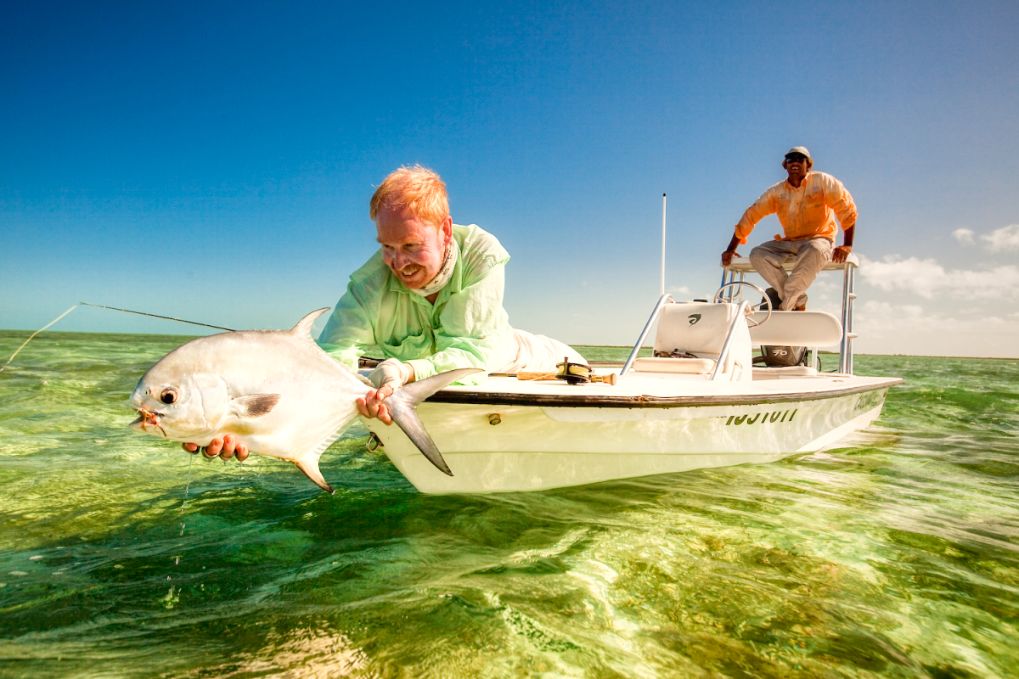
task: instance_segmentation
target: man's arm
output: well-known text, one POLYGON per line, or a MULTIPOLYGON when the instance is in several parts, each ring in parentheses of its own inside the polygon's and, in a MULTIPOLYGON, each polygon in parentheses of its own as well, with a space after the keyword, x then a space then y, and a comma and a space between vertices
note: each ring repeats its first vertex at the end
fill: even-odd
POLYGON ((366 353, 366 348, 375 346, 375 334, 369 311, 363 305, 352 282, 336 305, 317 341, 320 347, 339 362, 352 370, 358 370, 358 358, 366 353))
MULTIPOLYGON (((342 364, 353 370, 358 370, 358 358, 366 353, 369 348, 378 348, 372 318, 379 318, 378 304, 372 304, 374 311, 367 310, 361 297, 373 298, 366 289, 357 286, 352 279, 345 293, 338 302, 318 340, 319 346, 342 364)), ((391 415, 384 401, 397 388, 414 379, 413 368, 393 357, 382 362, 371 373, 370 380, 376 389, 356 399, 355 404, 360 415, 366 418, 377 418, 387 425, 392 423, 391 415)))
POLYGON ((839 263, 845 262, 852 250, 855 228, 855 223, 843 228, 844 235, 843 238, 843 245, 837 247, 833 250, 832 257, 832 262, 839 263))
POLYGON ((825 193, 831 207, 835 213, 843 232, 843 245, 837 247, 833 250, 832 261, 836 263, 843 263, 852 251, 857 213, 855 202, 851 194, 837 178, 827 175, 825 177, 831 185, 825 186, 825 193))
POLYGON ((728 266, 734 256, 740 256, 736 251, 737 245, 747 243, 747 238, 759 221, 768 215, 776 213, 777 209, 775 198, 775 186, 767 190, 749 207, 745 211, 735 226, 734 234, 728 246, 722 255, 722 266, 728 266))
POLYGON ((494 264, 479 278, 448 298, 440 314, 438 325, 434 330, 436 352, 428 358, 409 360, 417 379, 424 379, 437 373, 455 369, 472 367, 485 368, 512 358, 505 355, 509 350, 512 337, 508 317, 503 305, 505 274, 505 264, 494 264))
POLYGON ((734 257, 742 256, 736 251, 736 249, 740 242, 740 237, 734 234, 726 249, 722 254, 721 259, 721 263, 723 267, 728 267, 734 257))

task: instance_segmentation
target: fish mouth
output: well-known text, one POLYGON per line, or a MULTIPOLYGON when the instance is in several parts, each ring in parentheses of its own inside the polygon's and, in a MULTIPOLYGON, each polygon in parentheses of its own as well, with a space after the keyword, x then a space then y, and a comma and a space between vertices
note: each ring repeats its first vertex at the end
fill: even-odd
POLYGON ((153 427, 159 430, 159 431, 165 439, 167 436, 166 432, 161 425, 159 418, 164 414, 156 411, 151 411, 144 408, 136 408, 140 416, 130 423, 130 426, 138 428, 147 433, 149 427, 153 427))

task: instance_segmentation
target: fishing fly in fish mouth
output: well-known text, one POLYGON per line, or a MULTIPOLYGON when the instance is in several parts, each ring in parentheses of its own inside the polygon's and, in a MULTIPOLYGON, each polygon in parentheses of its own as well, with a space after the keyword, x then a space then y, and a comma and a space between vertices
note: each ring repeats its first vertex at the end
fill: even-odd
POLYGON ((142 407, 135 408, 139 412, 139 417, 131 423, 143 431, 146 431, 147 427, 156 427, 161 433, 165 439, 167 436, 166 432, 160 424, 160 418, 163 414, 156 411, 152 411, 142 407))
POLYGON ((158 430, 164 438, 170 438, 162 423, 163 418, 167 417, 167 412, 174 409, 175 405, 182 401, 182 387, 167 385, 156 388, 139 384, 130 400, 131 407, 137 411, 140 416, 130 424, 143 432, 147 432, 148 428, 152 427, 158 430))

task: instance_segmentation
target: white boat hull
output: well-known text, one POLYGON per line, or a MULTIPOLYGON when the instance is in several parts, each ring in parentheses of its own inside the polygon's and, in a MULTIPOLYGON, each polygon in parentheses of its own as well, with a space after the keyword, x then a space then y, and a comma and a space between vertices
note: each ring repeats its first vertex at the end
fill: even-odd
POLYGON ((420 492, 436 494, 533 491, 635 477, 746 463, 771 462, 792 454, 813 451, 832 446, 852 432, 864 428, 879 416, 888 388, 899 380, 839 376, 806 380, 769 380, 747 394, 746 384, 730 393, 705 392, 705 381, 688 381, 687 395, 656 397, 654 380, 635 381, 615 387, 596 385, 574 387, 553 383, 514 386, 514 393, 501 392, 498 386, 477 390, 455 387, 440 393, 439 398, 452 402, 429 401, 418 407, 419 415, 454 474, 449 477, 434 467, 398 428, 370 424, 389 458, 420 492), (811 388, 800 392, 800 382, 811 388))

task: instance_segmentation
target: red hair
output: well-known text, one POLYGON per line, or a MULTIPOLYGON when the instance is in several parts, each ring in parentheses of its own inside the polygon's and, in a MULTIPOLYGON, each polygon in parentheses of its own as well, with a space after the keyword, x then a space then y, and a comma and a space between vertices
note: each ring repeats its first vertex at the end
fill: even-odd
POLYGON ((442 223, 450 214, 446 185, 437 173, 420 165, 401 167, 389 174, 377 188, 370 201, 370 218, 374 221, 382 208, 397 209, 407 208, 419 219, 438 225, 442 223))

